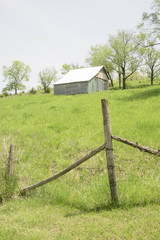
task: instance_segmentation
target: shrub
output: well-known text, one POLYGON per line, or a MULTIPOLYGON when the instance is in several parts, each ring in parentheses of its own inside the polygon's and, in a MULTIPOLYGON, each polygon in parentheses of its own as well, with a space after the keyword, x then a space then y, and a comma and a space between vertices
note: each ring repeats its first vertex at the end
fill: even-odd
POLYGON ((45 91, 45 93, 51 93, 51 89, 50 88, 46 88, 45 91))
POLYGON ((25 91, 23 91, 18 94, 20 96, 21 96, 25 94, 25 91))
POLYGON ((37 92, 38 91, 34 88, 30 88, 32 89, 29 91, 29 94, 36 94, 37 92))
POLYGON ((9 93, 7 92, 3 92, 3 94, 5 97, 9 96, 9 93))
POLYGON ((42 86, 40 85, 38 85, 37 88, 38 92, 39 91, 43 90, 42 86))

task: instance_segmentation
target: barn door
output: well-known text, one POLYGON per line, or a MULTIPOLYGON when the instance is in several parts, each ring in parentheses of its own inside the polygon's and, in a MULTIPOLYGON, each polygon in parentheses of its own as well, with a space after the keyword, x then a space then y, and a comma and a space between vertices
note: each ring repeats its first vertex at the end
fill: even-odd
POLYGON ((93 79, 92 82, 92 92, 95 92, 99 90, 97 89, 98 87, 98 83, 96 79, 93 79))

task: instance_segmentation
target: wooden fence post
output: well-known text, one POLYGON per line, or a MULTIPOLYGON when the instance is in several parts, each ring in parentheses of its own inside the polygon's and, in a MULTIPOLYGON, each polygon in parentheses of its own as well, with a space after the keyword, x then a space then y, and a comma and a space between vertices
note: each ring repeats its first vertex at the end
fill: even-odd
POLYGON ((14 144, 10 145, 10 148, 8 162, 8 176, 12 178, 13 176, 13 165, 14 151, 14 145, 12 145, 14 144))
POLYGON ((106 155, 108 172, 109 182, 111 194, 111 198, 114 203, 118 202, 118 197, 116 181, 115 172, 114 160, 113 151, 112 139, 111 130, 111 125, 110 121, 109 108, 108 101, 105 99, 101 99, 102 110, 103 116, 103 120, 104 130, 106 149, 106 155))

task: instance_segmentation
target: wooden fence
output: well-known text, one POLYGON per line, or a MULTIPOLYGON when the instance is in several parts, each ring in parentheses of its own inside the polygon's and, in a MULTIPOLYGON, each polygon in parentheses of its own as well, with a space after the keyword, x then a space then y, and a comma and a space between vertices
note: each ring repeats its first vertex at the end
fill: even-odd
MULTIPOLYGON (((63 170, 50 177, 32 185, 20 190, 20 192, 22 195, 27 193, 29 191, 36 188, 48 183, 64 175, 70 171, 74 169, 92 157, 100 152, 105 149, 106 151, 106 157, 108 173, 109 183, 111 196, 111 200, 115 203, 119 202, 118 201, 118 196, 116 179, 114 161, 113 148, 112 143, 112 139, 116 140, 145 152, 156 155, 156 156, 160 157, 160 150, 158 150, 150 149, 149 147, 145 147, 138 144, 139 143, 134 143, 122 138, 115 136, 114 137, 111 133, 111 126, 108 101, 106 99, 102 99, 101 101, 103 117, 104 134, 105 138, 105 143, 99 147, 95 149, 85 156, 79 160, 73 163, 63 170)), ((8 173, 9 171, 12 176, 13 172, 13 147, 12 145, 10 152, 10 154, 8 166, 8 173)))

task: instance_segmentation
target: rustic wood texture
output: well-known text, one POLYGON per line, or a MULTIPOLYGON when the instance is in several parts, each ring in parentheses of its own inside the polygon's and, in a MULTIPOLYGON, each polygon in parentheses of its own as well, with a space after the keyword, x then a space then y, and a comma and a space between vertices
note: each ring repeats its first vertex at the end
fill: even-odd
POLYGON ((7 173, 8 171, 8 176, 11 177, 13 177, 13 166, 14 152, 14 145, 12 145, 14 144, 10 145, 10 148, 8 162, 8 170, 7 173))
POLYGON ((147 152, 149 153, 160 157, 160 150, 156 150, 152 149, 147 146, 147 147, 141 145, 137 143, 132 142, 122 138, 116 136, 112 136, 112 140, 113 139, 115 140, 131 146, 135 148, 137 148, 142 151, 147 152))
POLYGON ((20 191, 21 194, 24 194, 29 191, 36 188, 48 183, 64 175, 73 169, 77 167, 81 164, 95 155, 105 149, 106 145, 104 144, 102 145, 96 149, 92 151, 88 154, 86 156, 70 165, 66 168, 58 173, 44 180, 42 180, 42 181, 30 186, 25 188, 20 191))
POLYGON ((106 148, 106 154, 108 173, 109 181, 111 194, 111 198, 113 202, 118 202, 118 197, 116 180, 115 171, 114 161, 113 150, 112 140, 111 131, 111 127, 110 118, 108 101, 106 99, 102 99, 101 102, 102 106, 103 118, 104 131, 106 148))

